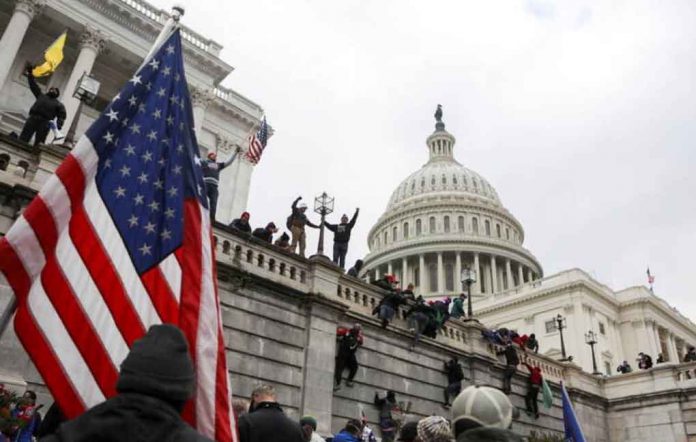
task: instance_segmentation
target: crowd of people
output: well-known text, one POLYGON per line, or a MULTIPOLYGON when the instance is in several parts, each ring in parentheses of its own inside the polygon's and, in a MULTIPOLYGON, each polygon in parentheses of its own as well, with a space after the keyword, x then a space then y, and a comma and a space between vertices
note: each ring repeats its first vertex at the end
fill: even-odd
MULTIPOLYGON (((230 223, 229 227, 242 234, 251 236, 260 240, 276 246, 287 252, 296 253, 305 258, 306 244, 306 227, 321 229, 321 223, 315 224, 306 216, 307 205, 301 201, 303 197, 297 197, 291 205, 291 212, 286 221, 286 227, 290 233, 284 232, 274 242, 273 237, 279 230, 274 222, 268 222, 265 227, 252 228, 250 222, 251 214, 246 211, 230 223)), ((342 215, 339 223, 335 224, 326 221, 322 224, 334 234, 333 243, 333 263, 345 270, 345 261, 352 230, 356 223, 359 212, 358 207, 350 220, 346 214, 342 215)), ((214 187, 212 191, 213 198, 209 197, 211 208, 211 217, 213 217, 213 207, 217 200, 217 182, 219 171, 234 159, 235 154, 225 163, 217 163, 212 167, 204 166, 204 176, 216 174, 214 187)), ((351 276, 358 277, 362 266, 362 261, 358 260, 352 272, 348 271, 351 276)), ((211 161, 204 162, 204 164, 213 164, 215 157, 211 161)))

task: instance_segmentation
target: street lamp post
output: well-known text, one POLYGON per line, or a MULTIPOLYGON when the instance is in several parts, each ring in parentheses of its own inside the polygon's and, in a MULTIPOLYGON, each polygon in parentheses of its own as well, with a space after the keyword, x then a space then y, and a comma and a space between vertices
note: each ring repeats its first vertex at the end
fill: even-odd
POLYGON ((321 218, 319 238, 317 253, 320 256, 324 256, 324 226, 325 216, 333 212, 334 208, 334 198, 328 196, 327 192, 323 192, 320 196, 316 197, 314 201, 314 211, 319 214, 320 214, 321 218))
POLYGON ((462 269, 461 276, 461 282, 467 286, 468 309, 467 316, 467 320, 473 320, 472 298, 471 295, 471 285, 476 283, 477 277, 476 271, 472 269, 467 265, 462 269))
POLYGON ((555 319, 556 323, 556 327, 560 334, 561 349, 562 355, 562 361, 568 360, 566 353, 563 334, 563 329, 567 327, 566 323, 566 319, 560 314, 558 314, 555 319))
POLYGON ((91 76, 85 71, 77 84, 72 96, 80 101, 79 102, 75 116, 67 133, 64 144, 72 146, 74 143, 75 134, 82 111, 83 104, 90 104, 94 102, 97 96, 100 86, 100 82, 91 76))
POLYGON ((593 371, 593 375, 601 374, 597 369, 597 367, 594 347, 597 343, 596 334, 590 330, 585 335, 585 341, 591 348, 592 355, 593 371))

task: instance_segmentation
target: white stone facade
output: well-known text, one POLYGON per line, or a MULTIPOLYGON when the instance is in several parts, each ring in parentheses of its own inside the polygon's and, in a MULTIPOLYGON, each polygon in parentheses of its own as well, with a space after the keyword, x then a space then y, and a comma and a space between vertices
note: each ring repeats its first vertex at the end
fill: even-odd
MULTIPOLYGON (((68 34, 64 61, 52 77, 39 81, 43 87, 58 86, 68 114, 64 128, 67 133, 73 120, 77 119, 75 136, 81 135, 141 63, 169 15, 142 0, 2 0, 0 4, 0 28, 3 32, 0 42, 0 132, 19 132, 34 100, 22 71, 26 61, 39 62, 45 49, 67 28, 68 34), (101 82, 98 98, 92 106, 81 105, 72 95, 78 80, 85 71, 101 82)), ((259 105, 237 93, 218 85, 234 68, 218 57, 222 46, 183 26, 182 30, 187 77, 191 94, 198 139, 203 154, 210 150, 218 151, 220 160, 224 160, 239 146, 245 149, 248 136, 258 128, 264 110, 259 105)), ((243 159, 222 172, 217 217, 220 222, 227 223, 246 208, 253 165, 243 159)))

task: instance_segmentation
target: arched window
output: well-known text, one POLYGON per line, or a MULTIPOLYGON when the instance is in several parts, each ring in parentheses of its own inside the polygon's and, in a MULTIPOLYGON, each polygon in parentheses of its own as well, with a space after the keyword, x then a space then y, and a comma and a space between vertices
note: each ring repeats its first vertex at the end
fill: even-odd
POLYGON ((409 234, 409 225, 407 221, 403 226, 403 235, 404 239, 407 239, 409 234))
POLYGON ((458 181, 456 175, 453 175, 452 180, 455 188, 459 187, 458 186, 458 181))
POLYGON ((422 232, 422 224, 421 219, 417 219, 416 222, 416 236, 419 236, 422 232))
POLYGON ((431 178, 431 186, 434 187, 436 183, 436 180, 434 176, 432 177, 431 178))
POLYGON ((428 267, 428 276, 429 286, 428 288, 430 292, 437 292, 438 290, 438 281, 437 268, 436 264, 430 264, 428 267))
POLYGON ((478 234, 479 233, 478 220, 475 216, 473 219, 472 217, 472 229, 474 234, 478 234))
POLYGON ((462 178, 463 185, 465 189, 468 189, 468 183, 467 176, 465 175, 463 175, 462 178))
POLYGON ((383 242, 385 246, 388 242, 388 233, 385 231, 383 235, 383 242))
POLYGON ((379 248, 380 244, 380 241, 378 235, 375 239, 374 243, 374 247, 377 248, 379 248))
POLYGON ((446 265, 445 266, 445 290, 450 292, 454 291, 454 269, 452 264, 448 264, 446 265))
POLYGON ((444 216, 443 222, 444 226, 444 231, 445 233, 449 233, 450 231, 450 217, 448 216, 444 216))
POLYGON ((510 240, 510 232, 509 228, 507 228, 505 229, 506 233, 506 239, 509 240, 510 240))
POLYGON ((4 153, 0 155, 0 170, 6 171, 10 163, 10 157, 8 154, 4 153))
POLYGON ((498 238, 502 238, 501 232, 501 228, 500 224, 496 224, 496 233, 498 238))
POLYGON ((416 180, 412 181, 411 186, 411 192, 414 192, 415 190, 415 181, 416 180))
POLYGON ((432 217, 432 215, 429 219, 429 233, 435 233, 436 229, 436 224, 435 217, 432 217))
POLYGON ((397 241, 397 228, 395 225, 392 230, 392 240, 393 242, 397 241))
POLYGON ((424 188, 425 186, 425 178, 422 178, 421 181, 421 188, 424 188))
POLYGON ((490 222, 489 220, 485 220, 485 234, 488 236, 492 235, 491 234, 490 222))
POLYGON ((445 175, 443 175, 442 178, 442 183, 443 187, 446 186, 447 183, 445 175))
POLYGON ((465 230, 465 223, 464 218, 463 216, 459 216, 458 219, 458 231, 460 232, 464 232, 465 230))

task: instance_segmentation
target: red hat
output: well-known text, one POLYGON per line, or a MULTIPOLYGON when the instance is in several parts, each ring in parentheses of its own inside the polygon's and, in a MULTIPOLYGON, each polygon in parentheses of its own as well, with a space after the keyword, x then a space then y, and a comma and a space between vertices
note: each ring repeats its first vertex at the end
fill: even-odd
POLYGON ((246 219, 250 218, 250 213, 246 211, 244 211, 243 213, 242 211, 241 218, 248 218, 246 219))
POLYGON ((216 156, 216 152, 212 151, 210 152, 208 152, 207 157, 210 158, 213 156, 216 156))

